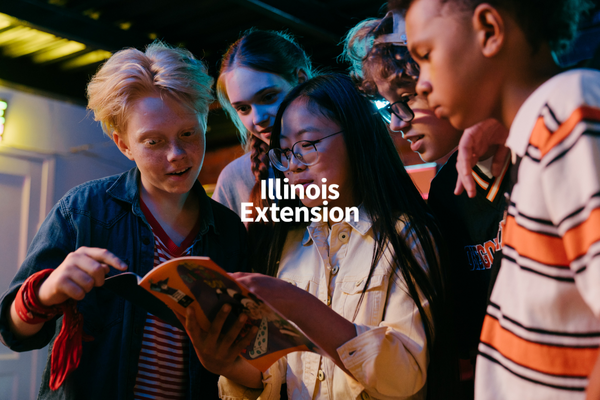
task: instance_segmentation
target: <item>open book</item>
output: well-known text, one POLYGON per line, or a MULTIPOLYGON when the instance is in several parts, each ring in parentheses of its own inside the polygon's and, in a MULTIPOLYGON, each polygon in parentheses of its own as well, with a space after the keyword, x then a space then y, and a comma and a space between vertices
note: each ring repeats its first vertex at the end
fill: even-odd
POLYGON ((131 272, 127 272, 107 278, 104 287, 113 291, 145 309, 168 323, 183 329, 182 325, 172 311, 185 316, 187 307, 193 307, 199 323, 206 331, 224 304, 231 304, 232 310, 224 324, 224 332, 230 327, 241 313, 246 313, 249 317, 240 335, 245 337, 253 326, 258 326, 257 336, 241 354, 252 365, 264 372, 280 358, 293 351, 311 351, 324 354, 294 323, 285 319, 269 304, 250 292, 219 267, 209 257, 180 257, 168 261, 155 268, 142 278, 131 272))

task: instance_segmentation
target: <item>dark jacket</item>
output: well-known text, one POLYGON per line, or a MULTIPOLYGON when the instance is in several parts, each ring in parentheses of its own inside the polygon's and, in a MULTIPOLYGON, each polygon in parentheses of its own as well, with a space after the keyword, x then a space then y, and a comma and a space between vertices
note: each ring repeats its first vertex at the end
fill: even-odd
MULTIPOLYGON (((31 275, 39 270, 58 267, 69 253, 83 246, 105 248, 112 252, 129 266, 129 270, 143 276, 153 268, 154 240, 152 231, 140 208, 139 193, 140 173, 135 167, 126 173, 88 182, 69 191, 53 208, 34 238, 24 262, 7 291, 0 300, 0 340, 13 350, 19 352, 41 348, 50 343, 50 355, 52 344, 62 325, 62 318, 53 319, 45 324, 40 332, 24 340, 19 340, 9 331, 8 322, 11 304, 21 284, 31 275)), ((95 337, 92 342, 84 342, 80 366, 71 374, 57 391, 49 390, 50 356, 43 375, 38 399, 132 399, 142 341, 142 335, 147 313, 104 287, 93 288, 77 306, 84 318, 84 332, 95 337)), ((192 247, 192 255, 208 256, 224 269, 231 272, 246 270, 246 230, 237 215, 208 197, 200 184, 196 183, 193 189, 200 195, 201 227, 192 247)), ((203 368, 190 344, 189 381, 188 399, 217 399, 217 377, 203 368)), ((120 273, 112 267, 109 276, 120 273)))

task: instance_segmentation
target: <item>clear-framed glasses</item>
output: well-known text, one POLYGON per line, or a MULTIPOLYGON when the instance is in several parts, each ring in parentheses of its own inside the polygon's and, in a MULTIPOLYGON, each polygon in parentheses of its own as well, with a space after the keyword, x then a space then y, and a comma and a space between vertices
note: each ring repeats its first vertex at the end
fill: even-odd
POLYGON ((405 122, 409 122, 413 120, 414 116, 414 112, 413 111, 408 104, 416 95, 415 93, 405 96, 400 100, 391 104, 386 101, 378 100, 374 101, 379 113, 386 122, 390 125, 392 118, 392 114, 396 115, 399 119, 405 122))
POLYGON ((323 140, 343 132, 343 130, 313 141, 303 140, 294 143, 291 149, 283 149, 277 148, 271 149, 268 153, 272 165, 280 171, 284 172, 288 170, 292 156, 300 163, 307 166, 313 165, 317 163, 319 156, 317 149, 316 144, 323 140))

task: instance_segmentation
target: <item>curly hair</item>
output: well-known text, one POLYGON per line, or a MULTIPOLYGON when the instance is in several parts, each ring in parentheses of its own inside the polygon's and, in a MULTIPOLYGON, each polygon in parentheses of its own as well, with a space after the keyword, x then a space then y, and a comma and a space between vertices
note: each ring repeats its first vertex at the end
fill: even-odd
POLYGON ((419 74, 419 66, 411 57, 406 46, 401 46, 390 43, 374 43, 381 29, 382 19, 370 18, 362 21, 349 31, 344 39, 344 50, 341 57, 344 61, 350 63, 349 74, 358 89, 369 97, 374 98, 379 98, 375 79, 385 79, 393 82, 400 79, 404 74, 417 79, 419 74))
POLYGON ((114 131, 123 133, 126 128, 128 111, 136 100, 142 97, 155 94, 167 95, 200 115, 202 127, 206 131, 207 118, 210 104, 214 99, 212 88, 213 78, 208 75, 207 68, 203 62, 198 60, 188 50, 172 47, 160 41, 155 41, 146 48, 145 53, 132 47, 117 52, 106 61, 92 78, 87 87, 88 107, 94 114, 95 121, 100 121, 104 132, 110 137, 114 131))
MULTIPOLYGON (((439 0, 441 5, 452 2, 456 4, 459 11, 473 11, 479 4, 486 3, 509 12, 514 18, 523 31, 534 52, 538 50, 543 43, 547 43, 555 54, 559 54, 567 50, 575 36, 581 16, 593 8, 593 2, 589 0, 476 0, 439 0)), ((398 11, 405 14, 416 0, 389 0, 388 9, 392 11, 398 11)))

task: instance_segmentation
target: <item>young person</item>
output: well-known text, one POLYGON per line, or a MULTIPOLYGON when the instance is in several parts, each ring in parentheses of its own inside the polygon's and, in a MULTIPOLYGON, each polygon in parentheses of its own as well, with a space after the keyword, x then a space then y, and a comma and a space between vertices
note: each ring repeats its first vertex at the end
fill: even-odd
POLYGON ((252 202, 257 205, 269 205, 260 199, 260 181, 274 176, 267 154, 274 120, 278 107, 285 96, 293 87, 311 77, 313 73, 310 59, 290 35, 282 32, 257 30, 253 29, 247 32, 229 47, 222 60, 217 86, 217 96, 222 107, 227 112, 239 131, 241 140, 247 153, 226 166, 220 175, 212 198, 225 205, 241 216, 241 202, 252 202))
MULTIPOLYGON (((258 274, 238 275, 239 279, 258 295, 268 301, 313 338, 319 338, 319 344, 333 359, 310 353, 290 353, 262 375, 237 356, 247 341, 233 344, 242 324, 226 333, 220 333, 227 310, 215 320, 208 332, 201 331, 192 314, 188 314, 187 327, 199 357, 207 368, 223 375, 220 388, 222 398, 278 398, 280 385, 285 381, 289 398, 347 399, 351 398, 424 399, 427 394, 435 399, 441 390, 451 399, 452 387, 442 379, 448 371, 440 362, 444 350, 448 350, 443 322, 444 310, 442 279, 436 247, 439 234, 423 200, 405 170, 384 124, 369 101, 356 90, 348 77, 335 74, 319 76, 293 89, 281 105, 273 129, 270 156, 280 178, 288 177, 290 185, 338 185, 339 196, 328 200, 327 207, 356 207, 359 211, 359 218, 336 223, 323 221, 284 223, 275 223, 276 240, 271 245, 267 271, 281 279, 258 274)), ((280 207, 324 207, 324 200, 305 198, 301 200, 280 200, 280 207)))
POLYGON ((212 82, 203 63, 186 50, 173 48, 156 41, 143 52, 130 48, 117 52, 101 68, 88 85, 89 108, 123 154, 136 163, 136 168, 122 174, 85 183, 69 191, 53 208, 35 236, 24 262, 0 303, 0 334, 3 342, 15 351, 25 351, 49 345, 52 350, 44 373, 39 399, 196 398, 216 398, 216 376, 207 372, 189 349, 189 341, 184 331, 163 322, 103 287, 106 278, 126 270, 143 276, 155 266, 172 257, 186 255, 206 255, 229 271, 245 270, 246 231, 238 217, 223 206, 209 199, 197 179, 204 159, 206 120, 212 96, 212 82))
POLYGON ((422 70, 416 90, 427 97, 437 116, 448 118, 454 126, 461 128, 490 117, 498 118, 510 131, 506 144, 514 155, 516 172, 504 235, 503 261, 491 297, 483 327, 476 374, 476 399, 583 399, 598 354, 600 323, 598 279, 600 272, 598 221, 600 182, 598 124, 600 120, 600 71, 574 70, 560 73, 552 54, 560 52, 572 37, 580 14, 589 6, 584 1, 526 2, 505 0, 501 2, 417 0, 390 7, 405 9, 409 49, 422 70))
MULTIPOLYGON (((470 200, 466 193, 456 197, 453 193, 457 178, 456 162, 457 158, 456 148, 463 132, 452 127, 447 120, 437 118, 429 107, 425 97, 416 94, 415 88, 420 69, 408 52, 403 18, 400 14, 389 12, 384 19, 369 19, 360 23, 349 32, 345 41, 344 56, 351 64, 351 75, 359 89, 372 98, 384 98, 390 105, 379 109, 394 131, 401 130, 405 138, 411 142, 411 149, 419 154, 425 162, 434 162, 452 152, 450 157, 432 181, 428 199, 428 203, 435 215, 449 250, 448 273, 452 282, 458 343, 464 394, 463 398, 473 398, 473 368, 493 273, 492 266, 501 251, 501 226, 506 202, 504 195, 509 181, 507 177, 508 159, 500 176, 494 178, 490 171, 491 155, 487 154, 472 168, 471 174, 477 179, 478 185, 476 197, 470 200)), ((489 134, 495 130, 505 130, 496 120, 488 120, 466 131, 482 130, 489 134)))

